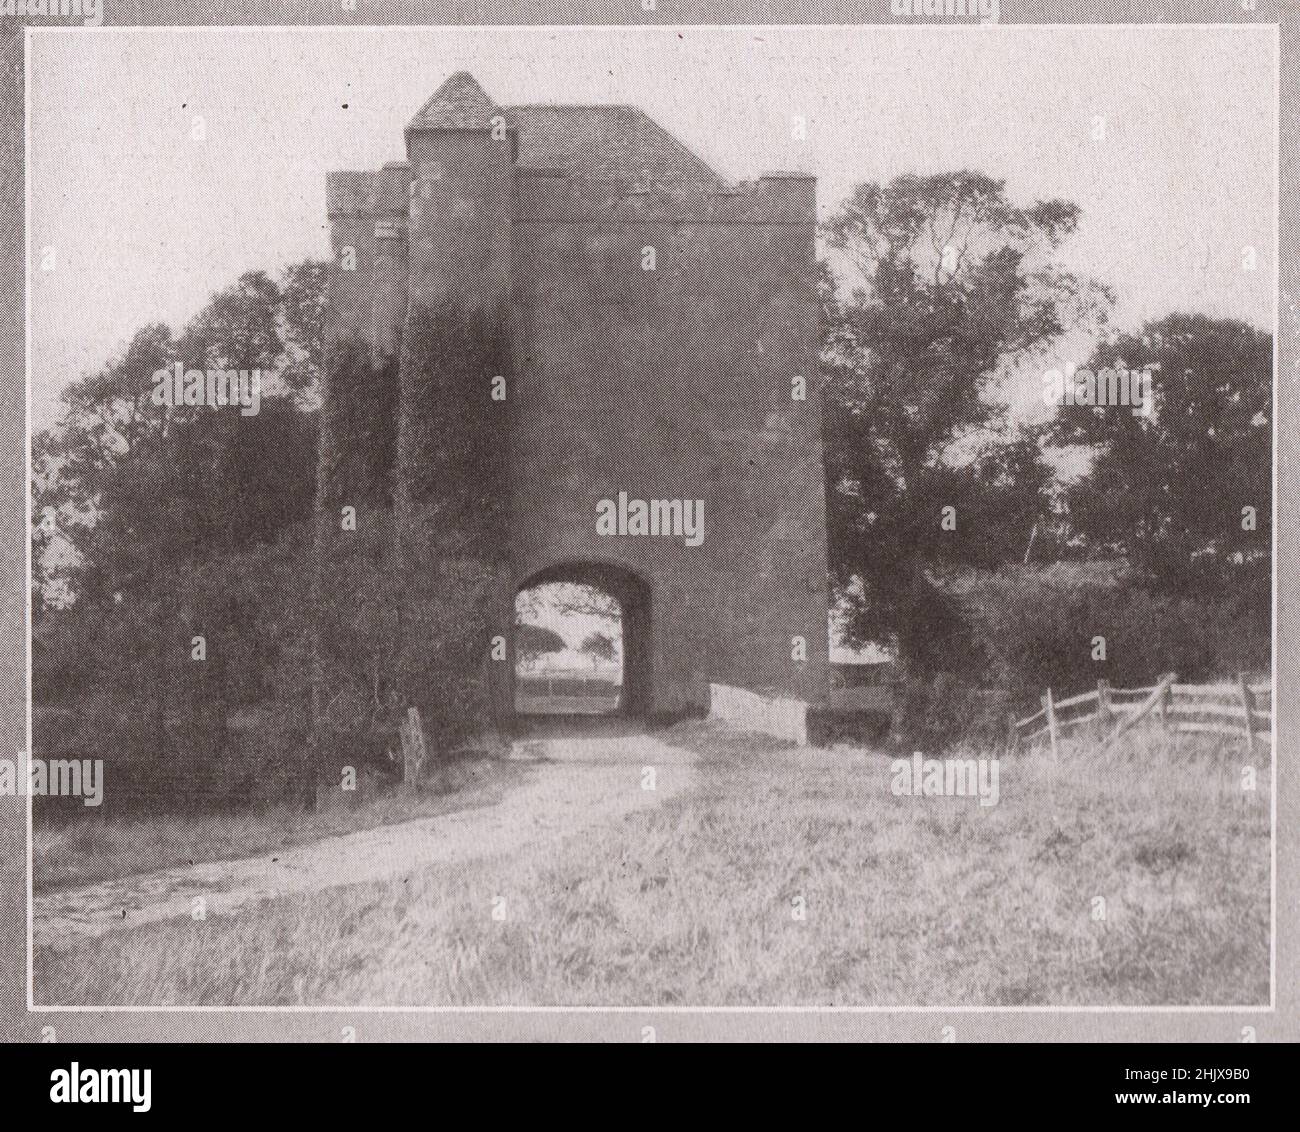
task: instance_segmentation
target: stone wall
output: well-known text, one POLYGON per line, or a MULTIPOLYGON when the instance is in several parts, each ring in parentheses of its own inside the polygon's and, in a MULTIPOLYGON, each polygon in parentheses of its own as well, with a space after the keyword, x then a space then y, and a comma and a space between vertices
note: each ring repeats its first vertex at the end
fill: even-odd
MULTIPOLYGON (((513 513, 508 554, 514 585, 594 564, 622 568, 641 581, 648 596, 645 626, 646 711, 667 712, 709 707, 709 682, 762 689, 820 705, 827 692, 827 579, 815 275, 815 185, 808 177, 770 177, 728 192, 656 188, 644 192, 624 181, 567 178, 515 171, 513 141, 470 130, 413 131, 408 138, 409 165, 392 164, 379 174, 331 173, 327 192, 336 258, 345 245, 356 249, 356 270, 330 276, 330 335, 360 334, 382 355, 395 349, 394 331, 417 305, 457 295, 478 308, 504 303, 513 347, 507 450, 513 513), (597 534, 597 503, 621 492, 634 499, 703 500, 704 540, 692 548, 680 538, 597 534), (796 376, 806 381, 807 400, 790 396, 796 376), (654 270, 643 269, 646 248, 654 249, 654 270), (796 659, 794 638, 801 638, 806 659, 796 659), (400 185, 411 203, 402 213, 400 185)), ((503 593, 502 624, 513 616, 503 593)))
POLYGON ((808 745, 807 724, 808 705, 802 700, 759 695, 746 689, 711 683, 709 718, 719 721, 736 730, 760 733, 800 746, 808 745))
POLYGON ((791 379, 800 375, 816 387, 817 349, 812 182, 762 182, 745 193, 666 196, 621 194, 605 184, 531 186, 522 179, 512 274, 517 367, 516 435, 511 446, 516 491, 514 541, 522 576, 552 562, 602 560, 623 564, 649 580, 653 591, 654 701, 661 711, 708 706, 708 681, 776 689, 815 702, 824 701, 826 682, 826 561, 820 400, 792 401, 791 379), (697 548, 672 539, 596 534, 596 504, 621 492, 640 499, 703 499, 705 538, 697 548), (792 661, 792 637, 805 638, 807 661, 792 661), (655 271, 642 270, 643 248, 655 248, 655 271))

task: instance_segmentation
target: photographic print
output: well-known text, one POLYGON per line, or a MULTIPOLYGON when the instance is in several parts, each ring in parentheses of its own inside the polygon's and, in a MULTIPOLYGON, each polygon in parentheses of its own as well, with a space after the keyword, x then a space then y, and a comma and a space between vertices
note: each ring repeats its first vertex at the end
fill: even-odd
POLYGON ((990 4, 869 26, 655 26, 633 26, 40 27, 26 36, 31 745, 3 768, 5 791, 29 807, 30 1008, 45 1009, 1079 1010, 1271 1009, 1274 1002, 1274 382, 1278 295, 1278 44, 1275 27, 1217 25, 1007 25, 990 4))

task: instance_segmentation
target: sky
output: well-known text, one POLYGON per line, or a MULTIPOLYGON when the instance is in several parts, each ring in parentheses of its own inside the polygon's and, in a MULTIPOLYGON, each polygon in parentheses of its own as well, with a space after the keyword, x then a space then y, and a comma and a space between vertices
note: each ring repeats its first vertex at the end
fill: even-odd
MULTIPOLYGON (((29 115, 33 427, 53 421, 60 389, 103 363, 144 323, 162 320, 178 331, 212 294, 250 268, 277 272, 289 262, 330 254, 323 196, 327 169, 369 169, 403 155, 402 127, 450 72, 468 69, 496 102, 635 103, 731 180, 792 168, 816 174, 823 219, 862 181, 971 167, 1004 179, 1013 202, 1060 196, 1082 207, 1081 225, 1060 256, 1065 265, 1111 285, 1119 299, 1111 320, 1125 329, 1178 308, 1240 318, 1271 329, 1274 298, 1274 50, 1272 33, 1246 28, 965 28, 651 28, 149 29, 40 32, 31 42, 29 115), (1256 248, 1256 270, 1242 270, 1242 248, 1256 248), (806 120, 806 138, 794 138, 796 116, 806 120), (1106 118, 1104 139, 1094 137, 1097 116, 1106 118)), ((1066 341, 1057 361, 1084 363, 1088 342, 1066 341)), ((1037 403, 1040 386, 1020 390, 1037 403)))
POLYGON ((574 583, 562 582, 543 584, 516 596, 516 613, 519 620, 553 630, 564 640, 566 648, 556 653, 543 654, 529 661, 517 657, 517 665, 533 671, 562 670, 591 670, 593 666, 589 656, 581 651, 582 644, 590 634, 600 632, 610 636, 614 645, 614 658, 608 662, 601 662, 596 668, 622 667, 622 636, 621 611, 616 600, 588 587, 574 583), (575 602, 595 603, 604 599, 610 607, 612 615, 582 612, 565 607, 575 602))

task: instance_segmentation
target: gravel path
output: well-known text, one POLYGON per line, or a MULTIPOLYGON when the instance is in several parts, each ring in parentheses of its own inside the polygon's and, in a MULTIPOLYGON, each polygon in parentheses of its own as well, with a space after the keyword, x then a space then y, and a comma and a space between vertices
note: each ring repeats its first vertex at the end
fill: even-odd
POLYGON ((595 826, 615 822, 634 810, 653 805, 681 791, 689 781, 693 756, 644 733, 606 734, 534 739, 516 744, 512 757, 536 761, 530 778, 495 805, 332 837, 254 858, 194 865, 36 896, 33 909, 35 945, 39 946, 104 935, 126 927, 190 916, 200 897, 207 917, 229 914, 247 903, 293 894, 398 877, 428 868, 452 866, 556 840, 595 826), (654 789, 644 788, 645 768, 653 768, 654 789))

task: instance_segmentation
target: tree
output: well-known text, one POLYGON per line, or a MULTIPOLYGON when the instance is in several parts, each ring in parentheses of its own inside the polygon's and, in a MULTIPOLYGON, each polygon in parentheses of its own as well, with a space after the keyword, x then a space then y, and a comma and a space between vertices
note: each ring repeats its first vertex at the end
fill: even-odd
MULTIPOLYGON (((169 367, 276 370, 285 358, 285 292, 264 274, 253 272, 214 296, 177 338, 161 323, 140 328, 119 356, 64 390, 58 422, 33 438, 33 562, 44 657, 51 675, 75 673, 75 687, 64 677, 59 693, 111 705, 110 715, 141 721, 131 741, 156 760, 184 749, 209 760, 220 757, 228 712, 239 704, 267 696, 273 683, 265 677, 283 649, 301 651, 302 612, 294 604, 307 565, 300 533, 310 514, 316 463, 316 419, 291 395, 265 390, 255 415, 245 416, 234 408, 156 404, 154 374, 169 367), (203 637, 206 660, 190 662, 196 636, 203 637)), ((297 301, 309 307, 312 274, 304 267, 295 285, 297 301)), ((311 347, 299 346, 299 363, 310 368, 311 347)), ((286 692, 282 706, 287 716, 294 695, 286 692)))
POLYGON ((935 586, 932 573, 947 565, 992 565, 1021 558, 1036 523, 1047 520, 1049 475, 1035 433, 1011 427, 994 393, 997 378, 1033 357, 1069 327, 1103 317, 1107 293, 1055 265, 1052 255, 1077 226, 1079 209, 1065 200, 1040 201, 1022 209, 1008 201, 1004 183, 979 173, 966 171, 928 176, 909 175, 859 186, 825 228, 832 255, 821 279, 829 542, 832 574, 849 633, 857 642, 895 640, 904 659, 927 670, 950 663, 963 632, 957 608, 935 586))
POLYGON ((515 626, 515 648, 517 656, 527 663, 531 663, 542 655, 559 653, 566 647, 563 638, 553 630, 531 623, 520 623, 515 626))
POLYGON ((581 644, 579 651, 589 656, 592 661, 593 669, 601 660, 607 663, 615 661, 617 655, 616 641, 609 635, 601 631, 595 631, 588 635, 581 644))
POLYGON ((324 363, 328 264, 322 261, 309 260, 288 266, 282 274, 280 284, 284 357, 279 376, 285 386, 294 393, 303 407, 314 407, 324 363))
POLYGON ((621 615, 619 603, 612 595, 598 588, 578 583, 561 583, 553 586, 551 593, 553 604, 558 613, 564 616, 580 616, 595 617, 617 621, 621 615))
POLYGON ((565 581, 541 583, 521 592, 516 599, 517 615, 523 619, 536 619, 540 617, 571 618, 595 618, 614 626, 621 620, 621 608, 617 599, 603 590, 586 584, 565 581))
POLYGON ((266 377, 272 377, 277 391, 291 396, 302 409, 314 408, 324 363, 328 265, 321 261, 307 260, 287 266, 275 281, 262 271, 246 272, 230 287, 216 293, 187 326, 180 342, 180 356, 198 368, 261 369, 266 377))
POLYGON ((269 541, 310 515, 316 460, 315 420, 284 396, 263 396, 256 416, 243 416, 235 409, 154 405, 152 374, 178 360, 189 365, 165 327, 149 326, 136 333, 122 356, 65 391, 60 422, 34 438, 34 557, 38 592, 84 601, 120 600, 152 590, 156 579, 183 560, 269 541))
POLYGON ((179 354, 188 367, 203 369, 213 368, 260 369, 269 373, 274 370, 283 352, 284 344, 280 326, 282 298, 280 287, 261 270, 242 274, 234 285, 212 295, 207 304, 188 324, 179 344, 179 354))
POLYGON ((1271 551, 1273 350, 1271 336, 1240 321, 1215 319, 1199 314, 1173 314, 1145 325, 1139 333, 1115 336, 1099 345, 1087 368, 1095 375, 1109 368, 1139 371, 1151 366, 1154 407, 1149 414, 1136 414, 1126 407, 1062 404, 1052 430, 1058 443, 1092 448, 1091 467, 1065 494, 1071 524, 1095 552, 1121 554, 1166 592, 1213 588, 1231 576, 1250 579, 1267 615, 1267 580, 1271 551))

